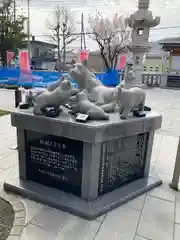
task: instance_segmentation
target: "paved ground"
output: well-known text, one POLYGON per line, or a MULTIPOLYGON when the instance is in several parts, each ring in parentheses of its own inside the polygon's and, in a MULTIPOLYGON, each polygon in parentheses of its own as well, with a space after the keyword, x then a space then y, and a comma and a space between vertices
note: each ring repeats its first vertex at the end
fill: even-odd
MULTIPOLYGON (((115 240, 180 240, 180 193, 175 192, 168 187, 168 183, 171 181, 176 153, 178 140, 177 136, 180 136, 180 91, 153 89, 147 91, 147 105, 152 107, 156 111, 160 112, 163 116, 163 122, 162 129, 156 133, 153 150, 151 165, 151 169, 155 170, 161 177, 165 181, 163 185, 140 197, 93 221, 87 221, 66 213, 23 198, 22 199, 26 209, 26 224, 21 236, 21 240, 104 240, 108 239, 115 240)), ((16 143, 16 130, 10 126, 10 116, 0 117, 0 187, 6 179, 12 179, 18 175, 18 163, 17 152, 8 148, 16 143)), ((0 100, 5 102, 6 97, 0 90, 0 100)), ((13 100, 11 92, 11 101, 9 98, 9 110, 11 106, 10 102, 13 100)), ((9 240, 17 240, 17 238, 12 238, 9 240)), ((1 109, 2 101, 0 107, 1 109)))
POLYGON ((11 110, 13 109, 15 105, 14 98, 15 97, 14 90, 0 89, 0 109, 7 110, 11 110))

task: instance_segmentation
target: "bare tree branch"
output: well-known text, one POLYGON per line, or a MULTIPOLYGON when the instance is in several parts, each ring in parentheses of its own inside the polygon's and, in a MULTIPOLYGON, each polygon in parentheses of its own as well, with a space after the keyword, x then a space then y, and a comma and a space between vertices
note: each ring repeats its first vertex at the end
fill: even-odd
POLYGON ((116 68, 117 64, 118 58, 121 52, 128 46, 131 39, 130 36, 130 30, 128 27, 127 21, 125 17, 121 16, 120 17, 117 13, 114 15, 112 20, 103 16, 101 13, 97 12, 94 17, 90 16, 89 17, 89 23, 93 33, 92 39, 96 41, 99 47, 101 56, 104 62, 107 69, 111 69, 112 70, 116 68))
POLYGON ((60 52, 64 51, 63 52, 63 61, 65 65, 66 59, 66 49, 68 45, 69 45, 77 39, 78 38, 71 35, 75 30, 73 14, 67 9, 64 7, 57 5, 46 20, 45 24, 47 31, 48 29, 51 33, 51 38, 57 43, 58 53, 58 59, 60 63, 61 59, 60 52))

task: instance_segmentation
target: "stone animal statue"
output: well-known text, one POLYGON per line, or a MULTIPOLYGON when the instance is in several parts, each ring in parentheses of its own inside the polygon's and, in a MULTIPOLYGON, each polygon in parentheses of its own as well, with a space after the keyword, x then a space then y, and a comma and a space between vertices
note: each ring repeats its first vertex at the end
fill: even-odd
POLYGON ((117 101, 121 102, 120 103, 119 112, 121 116, 121 119, 127 119, 130 112, 136 109, 136 110, 140 112, 144 111, 145 102, 146 98, 146 94, 144 90, 138 87, 134 87, 129 89, 126 89, 122 88, 120 85, 116 87, 117 91, 116 93, 117 95, 117 101))
MULTIPOLYGON (((70 77, 67 75, 62 75, 61 78, 54 83, 48 86, 48 91, 53 91, 58 87, 60 86, 61 82, 65 79, 69 79, 69 81, 71 81, 70 77)), ((71 83, 72 85, 71 96, 69 100, 70 100, 69 103, 69 104, 73 103, 75 99, 75 95, 79 92, 79 89, 75 88, 74 87, 72 83, 71 83)))
POLYGON ((37 115, 43 115, 43 109, 45 109, 47 107, 59 108, 60 106, 65 104, 68 103, 70 96, 71 98, 72 90, 72 86, 71 82, 67 79, 63 79, 65 80, 62 80, 59 86, 52 91, 45 91, 37 96, 34 103, 34 114, 37 115))
POLYGON ((98 85, 98 86, 102 85, 101 81, 97 79, 95 75, 90 71, 89 70, 84 64, 80 63, 76 63, 69 71, 69 75, 75 80, 78 85, 78 87, 80 90, 84 90, 85 89, 89 92, 91 92, 92 88, 93 87, 98 85), (88 81, 92 81, 91 83, 88 81))
POLYGON ((60 86, 61 82, 64 78, 64 76, 61 77, 61 78, 54 83, 50 84, 47 88, 48 91, 53 91, 58 87, 60 86))
POLYGON ((61 83, 64 79, 68 79, 71 83, 72 87, 71 94, 73 97, 75 95, 80 91, 76 88, 74 88, 70 78, 69 75, 65 74, 67 75, 62 75, 61 78, 54 83, 52 83, 52 84, 48 86, 47 90, 49 91, 53 91, 58 87, 59 87, 61 83))
POLYGON ((87 67, 80 63, 76 63, 78 64, 75 64, 74 68, 70 69, 69 74, 76 82, 77 83, 80 90, 82 90, 86 89, 88 93, 91 97, 91 101, 95 102, 95 104, 101 107, 104 111, 108 113, 113 112, 115 108, 117 103, 115 97, 114 99, 114 94, 115 88, 110 88, 103 85, 101 81, 97 79, 95 75, 91 72, 89 70, 87 67))
POLYGON ((34 106, 35 101, 36 101, 37 96, 38 96, 47 90, 41 90, 43 91, 39 91, 35 93, 34 93, 31 91, 28 92, 25 98, 25 104, 26 102, 29 106, 30 107, 34 106))
POLYGON ((24 99, 25 100, 21 102, 18 107, 21 109, 27 109, 34 106, 34 100, 36 99, 36 95, 37 96, 41 93, 45 91, 43 90, 42 90, 37 93, 32 92, 31 90, 27 90, 22 87, 19 87, 18 91, 19 89, 21 92, 21 94, 25 95, 24 99))
POLYGON ((71 111, 70 112, 71 114, 75 114, 80 113, 89 115, 89 119, 94 120, 109 120, 109 116, 108 114, 104 112, 104 110, 100 108, 100 107, 89 101, 87 94, 84 90, 76 95, 76 102, 73 107, 71 111))
MULTIPOLYGON (((47 91, 50 92, 54 91, 54 90, 60 86, 62 81, 66 79, 70 80, 70 79, 67 75, 63 75, 59 80, 54 83, 50 85, 49 85, 47 89, 40 90, 36 91, 38 92, 26 91, 27 93, 25 99, 25 103, 24 101, 23 105, 27 105, 29 107, 25 107, 28 108, 34 106, 35 102, 36 102, 36 98, 41 94, 47 91)), ((73 85, 72 85, 70 101, 71 103, 71 97, 73 101, 74 97, 75 99, 75 95, 79 92, 79 89, 74 88, 73 85)))

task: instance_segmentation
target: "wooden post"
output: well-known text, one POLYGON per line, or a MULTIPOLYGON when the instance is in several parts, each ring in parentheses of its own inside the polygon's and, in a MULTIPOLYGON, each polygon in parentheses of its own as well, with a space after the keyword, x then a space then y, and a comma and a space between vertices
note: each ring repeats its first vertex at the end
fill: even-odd
MULTIPOLYGON (((22 100, 22 95, 21 90, 19 90, 18 86, 15 90, 15 108, 17 108, 22 100)), ((11 145, 10 149, 15 150, 19 149, 18 148, 18 146, 16 145, 12 146, 11 145)))
POLYGON ((178 187, 180 175, 180 137, 179 140, 178 145, 176 158, 175 163, 173 176, 172 181, 170 185, 170 189, 171 188, 177 191, 178 191, 178 187))
POLYGON ((22 100, 22 96, 21 92, 18 87, 15 89, 15 108, 17 108, 22 100))

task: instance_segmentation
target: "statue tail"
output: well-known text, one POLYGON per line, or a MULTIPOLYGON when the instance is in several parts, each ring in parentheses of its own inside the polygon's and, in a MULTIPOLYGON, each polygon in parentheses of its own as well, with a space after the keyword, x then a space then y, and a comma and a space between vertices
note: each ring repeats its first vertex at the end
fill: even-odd
POLYGON ((101 110, 97 111, 91 110, 86 114, 88 114, 90 119, 93 120, 109 120, 109 115, 103 111, 101 110))

